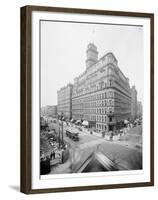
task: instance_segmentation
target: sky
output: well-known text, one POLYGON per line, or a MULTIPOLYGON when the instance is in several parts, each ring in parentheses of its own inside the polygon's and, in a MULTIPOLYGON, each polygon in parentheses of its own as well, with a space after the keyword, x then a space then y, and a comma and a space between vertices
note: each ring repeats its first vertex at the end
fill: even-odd
POLYGON ((104 55, 109 52, 113 52, 118 62, 119 67, 126 77, 128 77, 130 81, 130 86, 135 85, 138 93, 137 99, 143 102, 143 73, 144 75, 143 66, 143 27, 139 26, 129 26, 119 25, 99 24, 75 23, 67 22, 41 21, 41 106, 50 105, 57 105, 57 90, 69 83, 73 83, 75 77, 81 74, 86 68, 85 59, 86 61, 86 52, 87 46, 91 41, 96 45, 99 53, 98 58, 102 57, 104 55))

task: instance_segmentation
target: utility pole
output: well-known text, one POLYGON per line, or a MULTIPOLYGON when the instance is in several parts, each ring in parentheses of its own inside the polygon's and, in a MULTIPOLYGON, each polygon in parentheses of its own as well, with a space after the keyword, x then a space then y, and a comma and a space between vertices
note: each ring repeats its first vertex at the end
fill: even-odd
POLYGON ((61 145, 60 138, 60 123, 59 125, 59 149, 61 145))
POLYGON ((62 123, 62 145, 64 143, 63 136, 63 120, 62 123))
POLYGON ((61 122, 62 134, 62 145, 64 143, 63 136, 63 114, 62 112, 61 118, 61 122))
POLYGON ((59 149, 60 147, 60 127, 59 116, 58 117, 58 122, 59 134, 59 149))

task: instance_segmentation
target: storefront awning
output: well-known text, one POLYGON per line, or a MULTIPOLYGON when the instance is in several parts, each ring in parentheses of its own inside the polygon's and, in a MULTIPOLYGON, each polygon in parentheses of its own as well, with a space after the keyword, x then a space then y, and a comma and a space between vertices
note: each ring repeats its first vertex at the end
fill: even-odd
POLYGON ((124 123, 127 124, 130 122, 128 120, 124 120, 124 123))
POLYGON ((84 121, 83 120, 82 125, 88 126, 89 124, 89 122, 88 121, 84 121))

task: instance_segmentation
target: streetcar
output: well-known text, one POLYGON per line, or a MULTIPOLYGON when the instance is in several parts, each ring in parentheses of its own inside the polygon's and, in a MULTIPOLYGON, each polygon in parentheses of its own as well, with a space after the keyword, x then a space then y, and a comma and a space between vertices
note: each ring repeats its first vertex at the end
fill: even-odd
POLYGON ((73 140, 74 141, 79 141, 79 133, 75 130, 71 129, 67 129, 66 132, 66 136, 73 140))

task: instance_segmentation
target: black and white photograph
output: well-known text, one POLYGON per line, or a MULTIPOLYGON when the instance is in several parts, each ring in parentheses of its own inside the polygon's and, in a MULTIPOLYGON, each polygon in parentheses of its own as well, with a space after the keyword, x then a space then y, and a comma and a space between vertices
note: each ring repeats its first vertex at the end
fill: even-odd
POLYGON ((21 37, 21 57, 22 62, 21 69, 21 96, 22 100, 21 131, 21 190, 25 193, 33 193, 54 192, 118 188, 123 187, 131 187, 150 186, 154 184, 154 114, 154 104, 153 100, 154 88, 154 48, 153 44, 154 40, 153 30, 154 26, 154 17, 152 13, 122 12, 118 11, 96 10, 30 6, 25 6, 21 13, 22 20, 21 37))
POLYGON ((142 25, 120 24, 106 23, 93 23, 74 21, 44 20, 40 20, 39 40, 40 64, 40 167, 40 175, 72 174, 73 173, 94 173, 116 171, 139 170, 143 170, 143 123, 144 79, 144 30, 142 25))

